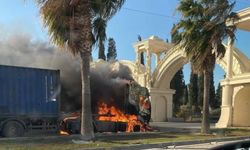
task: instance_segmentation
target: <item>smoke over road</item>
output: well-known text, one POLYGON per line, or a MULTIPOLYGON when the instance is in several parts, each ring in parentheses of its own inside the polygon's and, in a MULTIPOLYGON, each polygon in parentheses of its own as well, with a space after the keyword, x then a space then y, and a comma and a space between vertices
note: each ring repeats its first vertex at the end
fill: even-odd
MULTIPOLYGON (((33 40, 29 34, 14 33, 5 38, 0 38, 0 64, 5 65, 9 65, 29 67, 52 69, 59 69, 61 73, 61 82, 62 88, 61 92, 62 110, 68 112, 68 111, 73 112, 81 109, 81 87, 80 64, 80 57, 73 58, 69 52, 64 51, 60 51, 54 46, 46 42, 38 40, 33 40)), ((130 70, 125 66, 120 65, 119 71, 110 75, 109 68, 110 63, 106 62, 106 63, 91 70, 91 79, 92 105, 93 111, 97 101, 101 99, 108 104, 116 105, 122 109, 123 103, 120 101, 125 94, 120 90, 124 88, 124 81, 133 79, 130 75, 130 70)))

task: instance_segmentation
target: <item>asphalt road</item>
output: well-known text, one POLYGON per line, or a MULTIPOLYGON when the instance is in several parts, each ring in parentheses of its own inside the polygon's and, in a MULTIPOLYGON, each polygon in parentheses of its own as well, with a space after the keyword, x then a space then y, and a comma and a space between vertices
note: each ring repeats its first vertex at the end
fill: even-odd
MULTIPOLYGON (((171 133, 177 132, 192 133, 192 132, 196 133, 200 131, 201 123, 182 122, 151 122, 150 125, 151 125, 153 129, 155 129, 159 131, 166 132, 173 132, 171 133)), ((43 132, 45 131, 32 131, 30 132, 26 132, 24 135, 24 137, 37 137, 37 136, 41 137, 46 136, 50 136, 57 135, 54 131, 50 132, 52 131, 43 132)), ((210 124, 210 127, 213 128, 215 127, 214 124, 210 124)), ((0 139, 2 138, 0 135, 0 139)))
MULTIPOLYGON (((160 131, 169 132, 199 132, 201 128, 201 123, 185 122, 151 122, 150 124, 154 130, 155 129, 156 129, 160 131)), ((215 128, 215 124, 213 123, 211 123, 210 126, 211 130, 213 128, 215 128)))
MULTIPOLYGON (((220 142, 214 143, 216 142, 211 143, 199 144, 187 145, 177 146, 179 145, 174 146, 170 146, 161 148, 157 148, 145 149, 143 150, 167 150, 165 149, 174 150, 205 150, 218 146, 227 144, 241 141, 239 140, 235 140, 237 141, 232 141, 220 142)), ((240 148, 238 149, 240 150, 240 148)))

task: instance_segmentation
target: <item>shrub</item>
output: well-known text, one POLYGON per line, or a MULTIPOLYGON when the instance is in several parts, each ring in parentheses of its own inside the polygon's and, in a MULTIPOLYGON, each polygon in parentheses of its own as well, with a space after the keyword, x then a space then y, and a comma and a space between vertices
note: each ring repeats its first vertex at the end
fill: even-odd
POLYGON ((175 115, 178 117, 182 117, 186 119, 190 114, 194 112, 195 107, 194 106, 186 105, 181 105, 180 107, 180 111, 175 115))
POLYGON ((218 109, 213 109, 210 114, 213 116, 220 116, 221 112, 221 108, 216 108, 218 109))

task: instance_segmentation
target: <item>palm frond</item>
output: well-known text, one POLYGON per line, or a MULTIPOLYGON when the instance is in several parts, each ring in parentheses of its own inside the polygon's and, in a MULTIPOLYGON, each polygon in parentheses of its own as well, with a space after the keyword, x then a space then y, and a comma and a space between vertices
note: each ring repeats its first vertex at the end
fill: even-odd
POLYGON ((94 0, 90 3, 92 3, 92 7, 93 13, 97 16, 99 15, 106 20, 110 20, 121 8, 125 2, 127 0, 94 0))
POLYGON ((107 20, 111 19, 117 12, 118 11, 119 11, 125 2, 125 0, 106 0, 105 9, 104 7, 105 12, 103 14, 104 17, 108 19, 107 20))
POLYGON ((177 32, 179 33, 172 37, 179 39, 177 41, 180 45, 182 49, 184 47, 187 58, 192 62, 193 70, 199 72, 203 69, 210 71, 214 68, 216 58, 222 58, 225 53, 225 48, 221 43, 225 38, 230 37, 235 39, 235 35, 234 35, 236 28, 235 26, 227 26, 226 22, 229 18, 235 20, 237 19, 237 14, 231 12, 235 3, 231 3, 227 0, 182 0, 176 10, 181 13, 182 19, 172 28, 171 32, 172 34, 177 32), (211 61, 206 60, 209 58, 211 61))
POLYGON ((106 33, 107 21, 105 20, 100 16, 99 16, 95 18, 92 24, 94 37, 95 37, 96 44, 99 44, 100 42, 103 43, 105 42, 107 38, 106 33))
POLYGON ((40 13, 42 16, 44 28, 48 28, 48 33, 50 36, 51 41, 59 47, 63 49, 67 48, 74 55, 76 55, 81 47, 82 43, 88 41, 88 45, 98 41, 106 41, 106 34, 105 29, 107 25, 106 22, 116 14, 120 9, 126 0, 94 0, 90 1, 84 0, 33 0, 37 5, 40 9, 40 13), (89 35, 88 39, 84 39, 82 35, 83 30, 89 35), (83 22, 87 20, 92 20, 92 26, 89 27, 89 25, 83 22), (86 14, 91 14, 90 16, 86 17, 85 13, 86 14), (93 28, 93 35, 91 32, 93 28), (101 17, 104 20, 100 20, 101 17))
POLYGON ((47 1, 46 3, 44 3, 40 10, 41 15, 42 13, 43 24, 45 28, 48 27, 48 32, 51 37, 51 41, 57 45, 61 48, 65 47, 66 44, 69 39, 69 30, 70 26, 69 23, 71 19, 70 15, 70 11, 66 5, 67 5, 67 1, 69 3, 70 0, 66 0, 62 2, 59 0, 55 0, 51 1, 47 1))

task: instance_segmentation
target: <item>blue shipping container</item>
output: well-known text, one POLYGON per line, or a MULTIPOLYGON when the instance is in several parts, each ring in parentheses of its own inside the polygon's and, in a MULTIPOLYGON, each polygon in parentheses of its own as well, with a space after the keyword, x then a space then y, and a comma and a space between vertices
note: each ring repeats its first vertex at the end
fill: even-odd
POLYGON ((41 69, 21 67, 10 66, 0 65, 0 115, 17 115, 31 117, 57 117, 58 113, 60 93, 60 75, 59 70, 55 70, 41 69))

